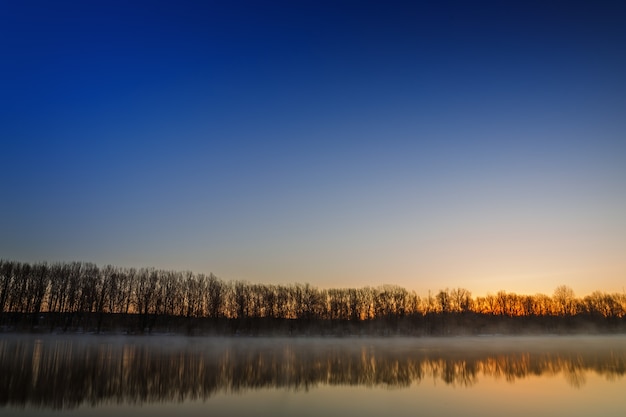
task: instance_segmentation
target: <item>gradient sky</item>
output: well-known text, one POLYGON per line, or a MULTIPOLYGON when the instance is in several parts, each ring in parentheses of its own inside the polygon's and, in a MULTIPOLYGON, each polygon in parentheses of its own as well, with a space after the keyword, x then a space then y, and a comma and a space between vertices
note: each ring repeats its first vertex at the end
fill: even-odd
POLYGON ((222 278, 268 283, 307 282, 320 288, 396 284, 421 292, 462 286, 479 295, 500 290, 529 294, 552 293, 556 285, 567 284, 580 296, 596 290, 621 292, 626 285, 626 3, 621 1, 552 1, 445 2, 287 1, 283 2, 27 1, 0 2, 0 258, 30 262, 87 261, 103 264, 212 272, 222 278))

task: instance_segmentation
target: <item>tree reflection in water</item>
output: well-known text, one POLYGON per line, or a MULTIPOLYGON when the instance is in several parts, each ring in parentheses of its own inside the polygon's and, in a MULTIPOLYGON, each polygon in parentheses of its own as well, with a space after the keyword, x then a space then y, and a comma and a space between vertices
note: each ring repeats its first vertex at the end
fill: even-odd
POLYGON ((238 393, 252 389, 268 388, 306 390, 321 384, 366 386, 405 387, 425 380, 470 387, 482 377, 502 378, 510 382, 530 376, 563 375, 572 386, 579 387, 585 383, 585 373, 594 372, 610 379, 622 377, 626 371, 626 337, 552 338, 503 337, 440 339, 355 339, 218 338, 62 336, 7 336, 0 340, 0 405, 29 406, 58 409, 73 408, 83 404, 170 402, 207 399, 217 392, 238 393))

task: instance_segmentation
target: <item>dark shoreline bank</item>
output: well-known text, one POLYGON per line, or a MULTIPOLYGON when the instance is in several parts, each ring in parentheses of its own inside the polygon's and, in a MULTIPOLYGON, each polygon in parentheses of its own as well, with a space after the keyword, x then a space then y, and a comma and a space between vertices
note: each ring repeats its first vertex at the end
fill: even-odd
POLYGON ((5 324, 0 327, 0 334, 12 333, 123 334, 131 335, 152 334, 168 334, 192 336, 352 336, 404 336, 417 337, 440 336, 515 335, 585 335, 626 334, 626 318, 610 319, 582 315, 572 316, 508 317, 469 313, 438 313, 391 318, 353 321, 349 320, 280 319, 264 318, 229 319, 193 318, 173 316, 150 315, 146 317, 136 314, 102 314, 90 313, 74 314, 69 316, 49 313, 39 313, 35 321, 33 314, 5 313, 5 324))

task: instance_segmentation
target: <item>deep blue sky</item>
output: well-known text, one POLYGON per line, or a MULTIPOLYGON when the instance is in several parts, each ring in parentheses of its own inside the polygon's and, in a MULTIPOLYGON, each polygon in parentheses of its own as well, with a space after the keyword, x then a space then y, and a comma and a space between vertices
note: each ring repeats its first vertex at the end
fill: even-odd
POLYGON ((0 258, 30 261, 91 261, 101 264, 186 269, 255 282, 307 282, 320 286, 357 286, 393 283, 421 291, 462 285, 478 294, 489 291, 548 292, 565 283, 581 294, 596 289, 619 292, 626 283, 626 2, 397 2, 331 1, 249 2, 17 1, 0 3, 0 136, 2 144, 0 171, 0 258))

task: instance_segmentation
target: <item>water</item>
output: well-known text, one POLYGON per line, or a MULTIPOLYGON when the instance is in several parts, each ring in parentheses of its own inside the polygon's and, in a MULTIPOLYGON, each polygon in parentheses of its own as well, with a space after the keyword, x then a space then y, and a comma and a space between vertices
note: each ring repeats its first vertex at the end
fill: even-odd
POLYGON ((0 415, 33 416, 92 416, 129 415, 138 416, 333 416, 429 415, 450 416, 515 416, 544 415, 557 416, 626 416, 626 336, 550 337, 376 338, 192 338, 161 336, 134 337, 2 335, 0 339, 0 415))

